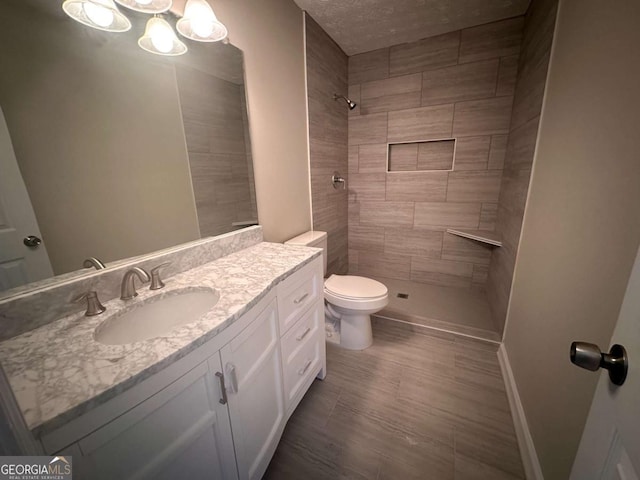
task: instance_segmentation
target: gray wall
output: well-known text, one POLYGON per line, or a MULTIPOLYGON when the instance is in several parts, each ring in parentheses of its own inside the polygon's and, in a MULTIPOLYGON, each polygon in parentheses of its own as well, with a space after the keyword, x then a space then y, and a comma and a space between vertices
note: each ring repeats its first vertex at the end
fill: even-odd
POLYGON ((609 3, 594 0, 561 0, 535 156, 529 195, 518 254, 504 341, 527 419, 546 480, 565 480, 568 476, 599 376, 571 365, 568 356, 571 340, 582 340, 595 343, 607 350, 640 239, 640 168, 637 112, 640 105, 640 30, 636 21, 640 16, 640 4, 634 0, 619 1, 613 9, 609 3))
POLYGON ((496 230, 502 238, 503 246, 494 250, 489 267, 487 287, 487 295, 498 331, 503 332, 518 247, 531 173, 535 144, 537 136, 556 16, 557 0, 533 0, 525 18, 524 34, 518 68, 518 74, 511 122, 497 214, 496 230))
POLYGON ((444 232, 448 228, 494 230, 505 149, 509 127, 523 24, 523 17, 510 19, 349 57, 349 95, 360 105, 349 114, 349 272, 456 287, 482 289, 485 284, 492 248, 444 232), (411 154, 413 165, 419 160, 415 142, 456 137, 456 147, 453 171, 405 171, 386 173, 387 143, 406 142, 400 147, 404 162, 411 154))
POLYGON ((219 19, 227 26, 231 42, 244 51, 249 116, 259 221, 263 227, 265 240, 279 242, 286 240, 311 229, 309 172, 303 31, 303 13, 292 0, 209 0, 219 19))
POLYGON ((306 25, 307 81, 308 97, 311 189, 312 193, 313 229, 328 232, 328 257, 327 274, 346 274, 348 269, 347 231, 347 191, 342 189, 335 190, 330 182, 334 171, 339 171, 349 185, 347 155, 347 127, 348 108, 345 102, 333 100, 333 93, 347 95, 347 57, 339 47, 307 13, 305 17, 306 25))

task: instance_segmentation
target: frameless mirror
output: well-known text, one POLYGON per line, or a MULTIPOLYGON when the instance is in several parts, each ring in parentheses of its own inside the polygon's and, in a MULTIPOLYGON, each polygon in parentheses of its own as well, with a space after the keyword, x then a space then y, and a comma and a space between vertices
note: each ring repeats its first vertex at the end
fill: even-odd
MULTIPOLYGON (((134 27, 127 33, 106 33, 81 25, 63 14, 60 1, 6 0, 0 20, 0 104, 9 134, 2 136, 0 174, 0 242, 0 292, 52 275, 88 272, 83 266, 84 259, 95 256, 106 264, 208 236, 217 235, 257 223, 252 162, 247 113, 242 52, 231 44, 195 42, 183 39, 190 51, 180 57, 155 56, 140 49, 137 44, 149 15, 126 11, 134 27), (27 262, 38 249, 45 268, 30 268, 27 262), (19 230, 18 220, 28 217, 30 207, 36 223, 19 230), (42 238, 42 245, 25 245, 22 240, 29 235, 42 238), (18 172, 9 181, 8 171, 18 172), (21 181, 27 192, 21 195, 21 181)), ((166 19, 175 26, 175 18, 169 14, 166 19)))

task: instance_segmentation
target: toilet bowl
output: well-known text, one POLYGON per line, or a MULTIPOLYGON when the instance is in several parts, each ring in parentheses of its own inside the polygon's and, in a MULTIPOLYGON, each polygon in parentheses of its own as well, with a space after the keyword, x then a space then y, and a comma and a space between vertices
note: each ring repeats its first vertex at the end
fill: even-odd
POLYGON ((379 311, 388 304, 388 292, 386 287, 380 282, 360 276, 342 275, 332 275, 324 282, 324 298, 331 308, 328 309, 330 314, 339 316, 340 324, 340 345, 348 349, 361 350, 369 347, 373 342, 370 315, 379 311))
MULTIPOLYGON (((361 350, 370 346, 373 342, 370 315, 379 311, 388 304, 388 291, 385 285, 375 280, 360 276, 344 275, 333 275, 325 280, 324 287, 324 297, 327 304, 325 309, 327 320, 340 320, 340 346, 347 349, 361 350)), ((322 248, 325 274, 327 262, 327 232, 311 231, 298 236, 284 243, 292 245, 301 245, 322 248)))

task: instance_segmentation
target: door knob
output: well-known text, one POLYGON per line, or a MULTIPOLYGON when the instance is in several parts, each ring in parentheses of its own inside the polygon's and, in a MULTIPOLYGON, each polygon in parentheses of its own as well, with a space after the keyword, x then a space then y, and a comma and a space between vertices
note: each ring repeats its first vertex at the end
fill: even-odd
POLYGON ((625 381, 628 369, 628 360, 625 348, 618 344, 613 345, 608 353, 602 353, 599 347, 594 344, 583 342, 572 342, 570 352, 570 356, 571 362, 580 367, 592 371, 596 371, 600 368, 604 368, 608 371, 611 382, 616 385, 622 385, 625 381))
POLYGON ((42 242, 42 240, 36 236, 30 235, 26 237, 23 240, 24 245, 31 248, 37 248, 42 242))

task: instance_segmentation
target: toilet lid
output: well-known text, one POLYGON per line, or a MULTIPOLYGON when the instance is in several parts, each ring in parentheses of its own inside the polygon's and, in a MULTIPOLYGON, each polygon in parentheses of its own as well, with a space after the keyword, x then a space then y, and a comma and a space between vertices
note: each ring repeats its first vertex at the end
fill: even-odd
POLYGON ((352 298, 373 298, 387 295, 388 291, 385 285, 375 280, 359 276, 343 275, 337 275, 333 274, 324 282, 325 289, 332 293, 343 297, 352 298))

